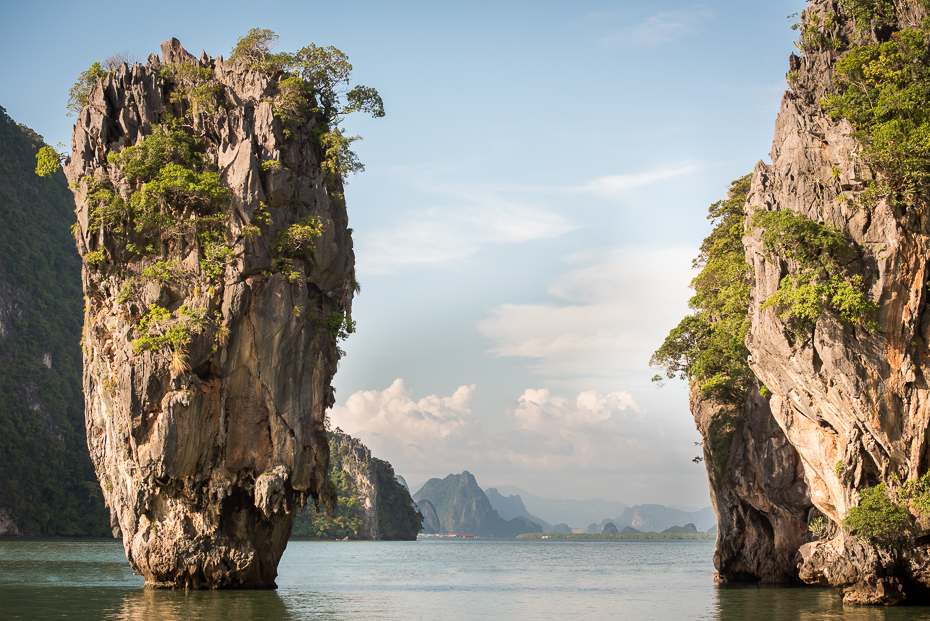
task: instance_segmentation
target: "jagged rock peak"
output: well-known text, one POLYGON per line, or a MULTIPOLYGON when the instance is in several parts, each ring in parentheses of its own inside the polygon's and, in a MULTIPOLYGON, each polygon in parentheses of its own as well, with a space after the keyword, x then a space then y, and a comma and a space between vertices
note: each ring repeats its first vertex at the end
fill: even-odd
POLYGON ((330 384, 341 354, 336 342, 350 318, 354 282, 354 257, 340 178, 324 175, 318 127, 326 120, 312 115, 283 124, 274 107, 280 78, 237 63, 217 61, 204 54, 198 60, 173 39, 162 44, 163 60, 151 54, 146 65, 124 66, 97 82, 78 116, 65 169, 77 206, 76 244, 82 256, 85 297, 84 382, 88 444, 110 513, 114 534, 123 538, 127 558, 150 587, 271 588, 298 507, 308 500, 333 504, 327 477, 329 450, 323 419, 334 398, 330 384))

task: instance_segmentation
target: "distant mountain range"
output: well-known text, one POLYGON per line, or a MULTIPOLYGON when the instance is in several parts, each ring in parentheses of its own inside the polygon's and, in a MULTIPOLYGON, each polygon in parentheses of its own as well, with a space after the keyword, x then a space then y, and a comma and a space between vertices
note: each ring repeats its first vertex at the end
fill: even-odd
POLYGON ((546 532, 570 532, 570 528, 583 528, 592 533, 601 533, 608 522, 613 524, 619 529, 630 529, 640 532, 662 532, 668 529, 692 524, 697 531, 708 532, 716 526, 716 517, 711 506, 699 510, 688 507, 669 507, 657 504, 629 506, 623 503, 598 499, 580 500, 548 499, 534 495, 514 486, 498 486, 485 490, 492 507, 503 517, 513 518, 521 516, 541 525, 546 532))
POLYGON ((478 485, 473 475, 466 471, 460 474, 451 474, 443 479, 430 479, 416 493, 413 497, 424 516, 424 528, 426 532, 438 530, 443 533, 467 533, 483 537, 502 538, 512 538, 524 533, 544 531, 541 525, 524 516, 517 516, 506 520, 492 506, 486 494, 478 485))
POLYGON ((599 499, 578 500, 558 499, 550 499, 537 496, 517 487, 505 485, 494 487, 500 495, 506 496, 515 495, 519 497, 525 507, 531 514, 539 516, 544 520, 552 524, 561 523, 566 523, 578 528, 586 527, 589 523, 599 523, 607 517, 620 515, 630 506, 624 503, 599 499))

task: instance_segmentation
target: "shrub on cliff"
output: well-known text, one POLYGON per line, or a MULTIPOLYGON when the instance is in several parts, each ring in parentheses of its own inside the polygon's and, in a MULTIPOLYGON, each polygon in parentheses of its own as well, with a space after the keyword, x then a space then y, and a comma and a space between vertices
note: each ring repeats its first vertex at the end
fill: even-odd
MULTIPOLYGON (((749 326, 748 310, 750 299, 749 267, 746 261, 742 240, 745 218, 744 204, 749 191, 751 176, 747 175, 731 183, 728 198, 710 205, 708 219, 715 224, 713 231, 703 242, 698 256, 693 260, 693 267, 702 269, 689 285, 696 293, 688 303, 693 313, 685 317, 670 333, 650 361, 651 365, 664 367, 666 378, 680 377, 697 384, 704 395, 714 394, 729 400, 740 401, 753 378, 747 363, 748 351, 744 343, 749 326)), ((662 376, 656 375, 652 381, 662 381, 662 376)))
POLYGON ((890 41, 852 47, 837 63, 835 77, 838 93, 823 99, 822 106, 835 119, 847 118, 856 129, 854 135, 861 143, 865 161, 881 175, 871 182, 863 198, 868 206, 886 195, 904 204, 911 204, 918 197, 930 191, 930 55, 928 51, 928 34, 925 30, 906 29, 892 35, 890 41))

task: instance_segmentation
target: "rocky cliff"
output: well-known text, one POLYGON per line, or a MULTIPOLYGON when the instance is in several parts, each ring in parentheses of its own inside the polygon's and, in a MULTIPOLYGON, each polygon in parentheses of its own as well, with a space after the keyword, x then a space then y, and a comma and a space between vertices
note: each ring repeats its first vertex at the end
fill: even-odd
POLYGON ((443 479, 429 479, 412 498, 425 509, 427 525, 431 524, 433 514, 438 518, 439 528, 432 524, 432 529, 444 533, 466 533, 482 537, 499 538, 512 538, 524 533, 533 532, 542 532, 541 526, 521 516, 506 521, 493 509, 486 495, 479 486, 471 473, 465 471, 459 475, 451 474, 443 479))
MULTIPOLYGON (((785 94, 777 121, 771 165, 757 164, 747 207, 751 215, 786 211, 840 232, 849 247, 840 257, 821 262, 831 282, 859 283, 878 309, 865 308, 862 319, 849 316, 835 289, 826 289, 824 311, 806 322, 782 308, 763 305, 789 280, 810 270, 810 263, 796 253, 774 250, 764 226, 751 230, 745 242, 754 282, 751 309, 752 328, 747 340, 753 372, 773 394, 769 402, 772 415, 799 456, 812 503, 830 522, 821 540, 803 545, 800 577, 807 582, 839 587, 848 603, 888 603, 925 598, 930 584, 930 554, 920 513, 907 508, 913 519, 899 522, 894 532, 874 537, 843 524, 873 488, 885 483, 889 510, 903 484, 927 473, 928 389, 926 381, 930 338, 930 310, 927 306, 928 217, 926 192, 894 187, 895 170, 873 152, 883 138, 848 112, 827 114, 823 100, 858 79, 870 86, 876 74, 845 75, 841 84, 836 78, 837 60, 858 52, 879 61, 877 43, 892 44, 899 64, 909 43, 901 34, 910 28, 922 40, 920 25, 927 13, 924 2, 867 3, 814 0, 802 16, 804 56, 791 58, 792 91, 785 94)), ((914 80, 918 63, 903 67, 896 80, 914 80)), ((897 140, 907 141, 906 129, 899 125, 897 140)), ((819 258, 831 252, 821 247, 819 258)))
POLYGON ((294 536, 323 539, 416 540, 422 519, 406 487, 395 474, 391 464, 372 456, 370 450, 361 442, 338 429, 329 432, 330 450, 330 480, 334 487, 337 500, 334 516, 308 510, 296 517, 293 532, 294 536))
POLYGON ((24 125, 15 123, 0 106, 0 474, 0 535, 105 535, 108 531, 107 515, 86 447, 81 390, 80 318, 81 312, 80 259, 70 240, 69 229, 73 220, 73 202, 62 173, 43 179, 34 174, 37 153, 43 145, 43 138, 24 125))
POLYGON ((151 55, 146 64, 124 65, 97 80, 77 118, 65 171, 74 191, 78 222, 74 235, 83 260, 85 307, 83 348, 87 441, 110 514, 114 534, 123 538, 127 558, 149 587, 272 588, 296 510, 306 502, 334 504, 327 478, 329 452, 323 417, 334 398, 330 385, 340 354, 336 340, 352 328, 349 316, 354 288, 354 258, 339 174, 326 174, 321 136, 328 128, 318 106, 319 92, 263 65, 260 56, 232 62, 204 55, 195 59, 174 40, 162 44, 162 58, 151 55))
POLYGON ((703 439, 703 454, 708 476, 711 499, 718 522, 714 561, 718 580, 775 583, 798 583, 796 556, 800 547, 808 541, 808 519, 812 508, 800 458, 771 414, 768 401, 759 394, 759 386, 755 383, 746 394, 743 402, 735 405, 716 399, 701 398, 697 385, 691 388, 691 410, 703 439))

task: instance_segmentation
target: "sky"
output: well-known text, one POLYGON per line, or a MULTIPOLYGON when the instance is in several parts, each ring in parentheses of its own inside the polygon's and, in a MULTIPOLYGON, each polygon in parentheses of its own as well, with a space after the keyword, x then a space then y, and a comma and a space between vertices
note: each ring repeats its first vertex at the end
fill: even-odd
POLYGON ((119 51, 144 59, 174 36, 193 54, 227 55, 237 39, 253 27, 268 28, 280 35, 277 51, 294 51, 310 43, 338 46, 354 65, 353 82, 378 88, 388 113, 381 119, 347 117, 345 128, 365 138, 354 145, 367 170, 347 181, 346 194, 362 290, 352 310, 359 329, 347 342, 334 383, 338 397, 330 421, 365 442, 376 456, 389 461, 414 489, 428 479, 469 470, 483 487, 511 484, 543 497, 702 506, 710 504, 705 468, 691 459, 701 453, 682 380, 656 388, 648 358, 687 311, 692 260, 710 228, 706 209, 769 152, 793 42, 790 15, 805 8, 803 0, 737 1, 521 1, 419 2, 282 0, 264 5, 236 0, 216 4, 170 0, 157 3, 66 2, 6 3, 0 29, 0 103, 11 117, 41 133, 48 143, 69 145, 73 119, 65 115, 68 90, 82 70, 119 51))

